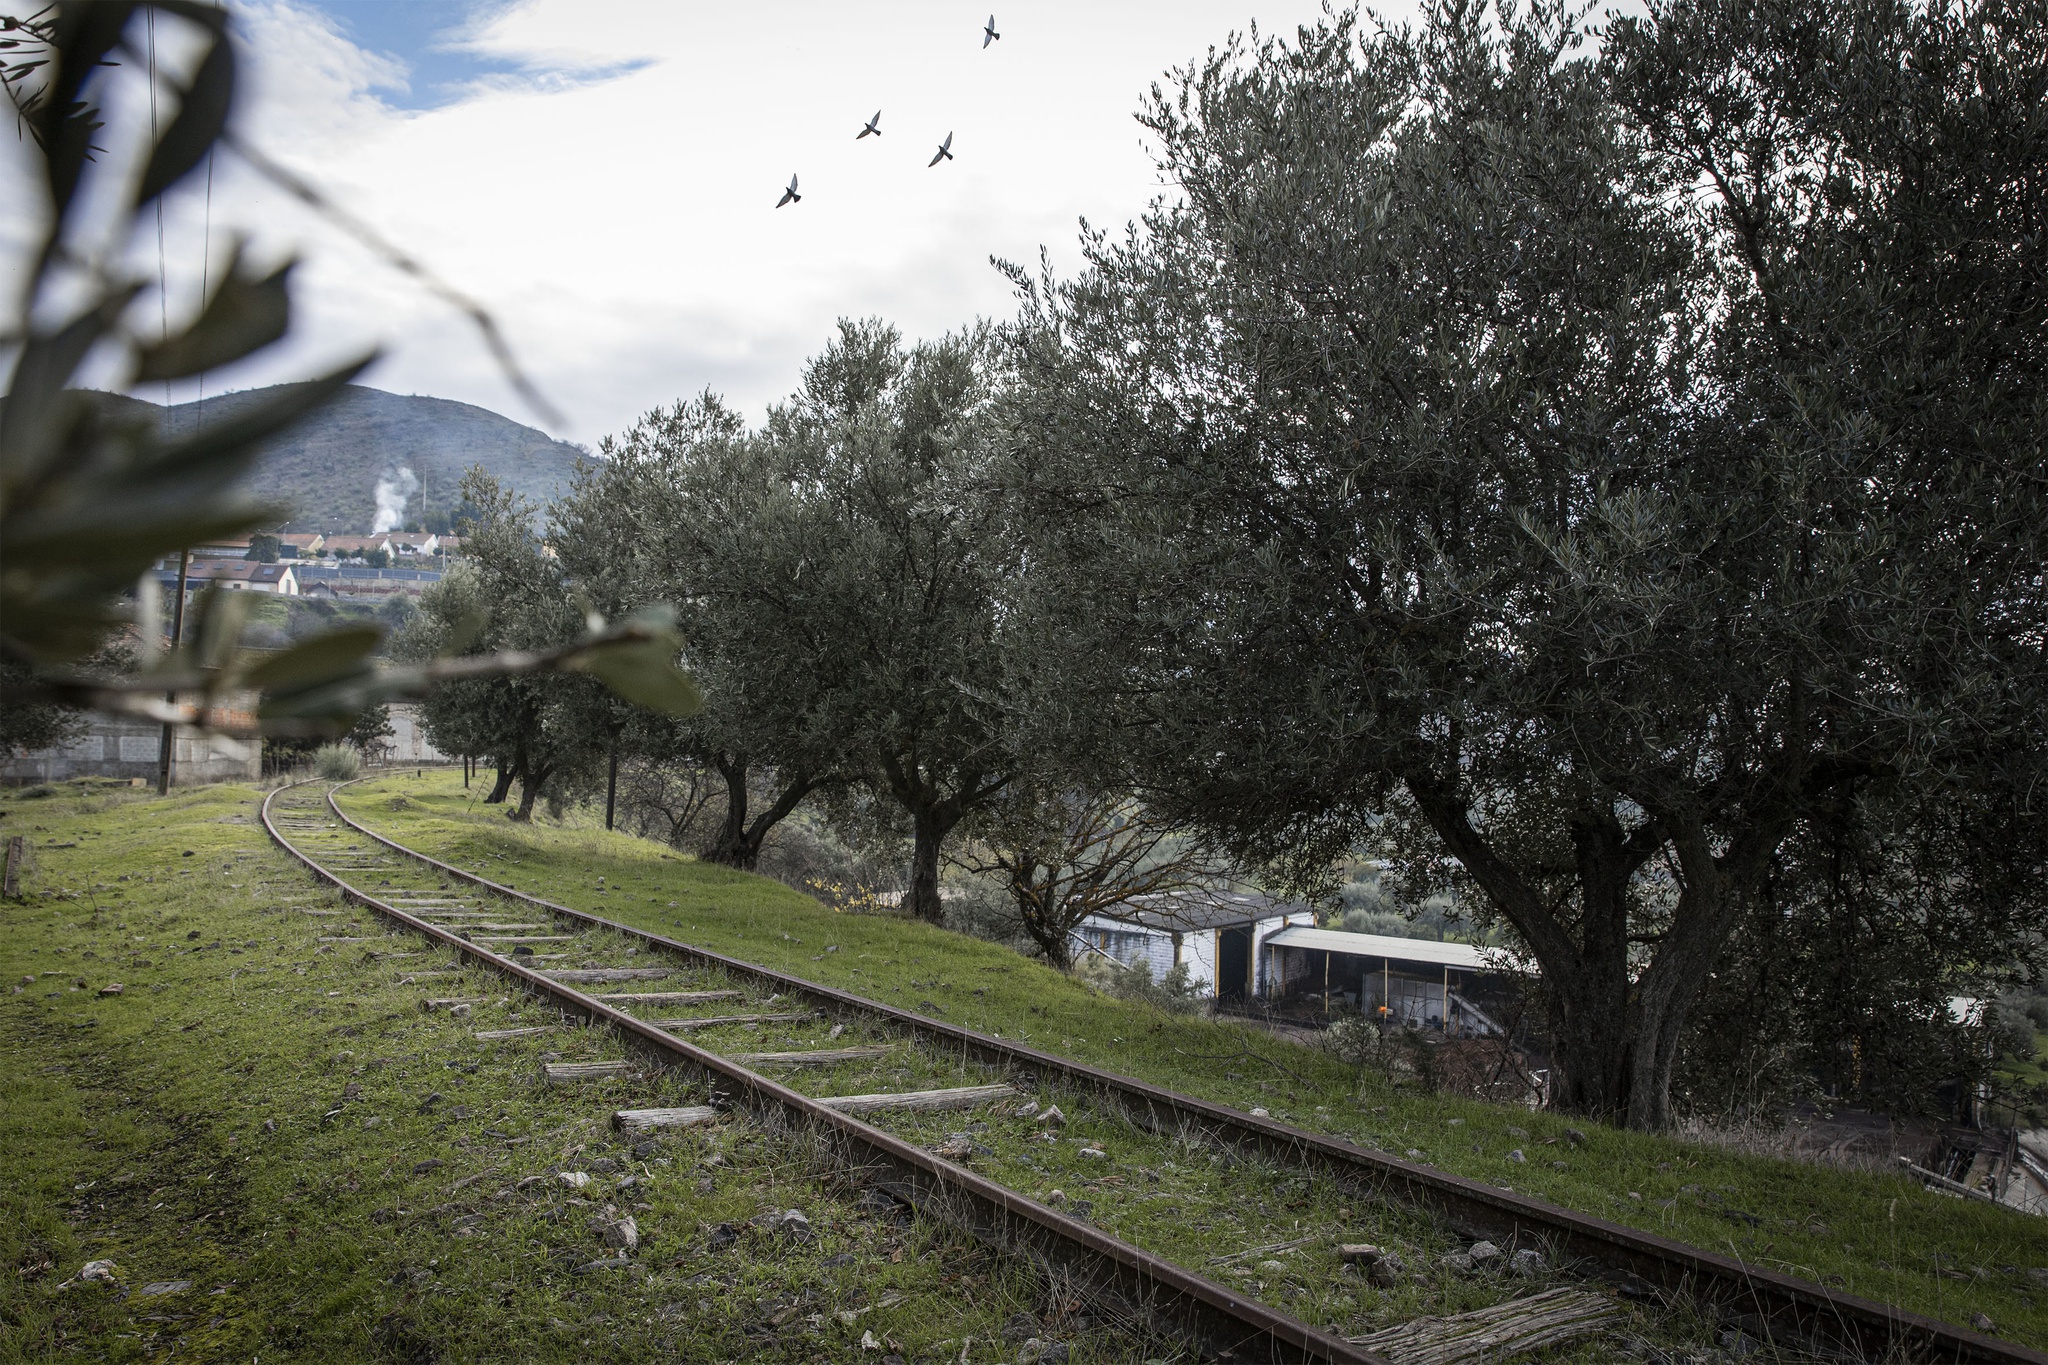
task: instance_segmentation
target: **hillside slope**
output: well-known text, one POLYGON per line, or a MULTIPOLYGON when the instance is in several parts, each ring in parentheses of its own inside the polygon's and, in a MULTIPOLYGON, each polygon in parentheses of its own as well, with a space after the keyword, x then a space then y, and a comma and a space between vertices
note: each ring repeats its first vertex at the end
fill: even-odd
MULTIPOLYGON (((576 468, 592 459, 580 449, 504 416, 470 404, 419 395, 403 396, 353 384, 332 404, 265 448, 252 481, 253 490, 294 508, 289 529, 363 533, 372 529, 375 483, 387 472, 409 467, 422 485, 406 502, 405 519, 452 511, 459 501, 457 485, 465 470, 478 464, 525 497, 542 504, 566 489, 576 468)), ((205 420, 219 420, 278 391, 267 387, 205 399, 205 420)), ((198 404, 181 404, 167 409, 134 398, 120 401, 154 411, 176 431, 198 421, 198 404)))

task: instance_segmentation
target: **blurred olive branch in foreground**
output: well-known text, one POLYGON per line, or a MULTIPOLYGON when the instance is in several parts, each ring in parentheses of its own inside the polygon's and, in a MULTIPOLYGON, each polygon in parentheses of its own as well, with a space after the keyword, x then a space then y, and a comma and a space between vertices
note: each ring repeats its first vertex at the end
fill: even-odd
POLYGON ((402 666, 375 660, 381 629, 349 624, 271 654, 240 647, 249 599, 211 589, 198 595, 182 639, 160 647, 155 566, 165 556, 214 538, 245 534, 279 519, 287 509, 253 500, 241 487, 263 444, 330 401, 376 357, 373 351, 233 415, 170 437, 149 417, 120 417, 74 382, 89 358, 118 347, 130 384, 185 379, 259 353, 290 330, 289 261, 265 273, 247 268, 239 241, 196 318, 149 341, 122 321, 147 284, 117 264, 149 210, 221 145, 471 318, 512 385, 543 415, 553 416, 486 311, 290 172, 229 133, 238 72, 227 11, 192 0, 70 0, 22 17, 0 15, 0 82, 41 162, 44 224, 10 322, 0 326, 0 347, 15 354, 0 417, 0 650, 33 670, 40 699, 200 727, 278 734, 341 733, 360 710, 456 679, 544 671, 588 671, 625 699, 670 715, 700 707, 699 689, 675 665, 682 644, 668 608, 649 608, 613 624, 589 612, 585 637, 553 649, 458 656, 468 642, 458 630, 441 658, 402 666), (137 56, 126 36, 135 21, 161 15, 188 26, 200 49, 185 79, 146 68, 168 91, 176 110, 131 171, 118 156, 102 164, 99 72, 137 56), (74 670, 112 635, 135 627, 143 668, 112 680, 74 670), (222 700, 246 689, 262 694, 253 722, 223 723, 222 700), (128 175, 118 195, 82 193, 93 175, 128 175), (112 205, 87 215, 80 204, 112 205))

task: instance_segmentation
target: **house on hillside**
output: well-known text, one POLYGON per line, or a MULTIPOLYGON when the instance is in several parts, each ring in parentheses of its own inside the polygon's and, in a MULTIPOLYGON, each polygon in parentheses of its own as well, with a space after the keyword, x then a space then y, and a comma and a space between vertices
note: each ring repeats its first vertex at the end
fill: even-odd
POLYGON ((363 557, 374 551, 381 551, 387 555, 392 553, 391 539, 388 533, 364 536, 331 535, 324 538, 323 553, 328 557, 340 560, 363 557))
POLYGON ((1502 950, 1466 944, 1319 929, 1310 924, 1284 928, 1264 938, 1266 998, 1274 1008, 1304 1007, 1327 1014, 1359 1012, 1388 1023, 1443 1032, 1453 1037, 1503 1036, 1521 966, 1502 950))
POLYGON ((323 554, 327 537, 320 533, 279 533, 277 537, 281 556, 302 559, 315 559, 323 554))
MULTIPOLYGON (((195 559, 190 561, 186 572, 187 598, 213 584, 230 591, 248 591, 287 596, 300 596, 300 586, 294 565, 285 562, 267 563, 238 559, 195 559)), ((156 572, 157 581, 167 593, 176 593, 178 566, 175 560, 159 562, 156 572)))
POLYGON ((395 556, 414 558, 432 556, 438 553, 440 537, 433 533, 417 532, 393 532, 386 535, 385 540, 395 556))
POLYGON ((242 559, 247 557, 252 545, 252 538, 248 536, 219 538, 191 547, 189 554, 192 559, 242 559))
POLYGON ((1071 933, 1074 955, 1096 953, 1128 968, 1143 960, 1157 980, 1178 965, 1187 966, 1190 983, 1225 1005, 1241 1005, 1264 993, 1261 945, 1274 934, 1294 924, 1314 925, 1313 909, 1305 903, 1281 901, 1261 894, 1189 890, 1142 896, 1115 910, 1087 917, 1071 933))

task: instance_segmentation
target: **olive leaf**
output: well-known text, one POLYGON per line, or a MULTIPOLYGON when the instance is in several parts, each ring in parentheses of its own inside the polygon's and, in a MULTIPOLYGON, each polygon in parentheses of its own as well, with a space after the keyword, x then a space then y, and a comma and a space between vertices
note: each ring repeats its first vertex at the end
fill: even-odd
POLYGON ((266 277, 248 277, 239 270, 241 243, 236 242, 221 284, 198 318, 190 327, 156 345, 142 349, 135 377, 138 383, 183 378, 234 362, 284 337, 290 320, 288 277, 296 262, 288 262, 266 277))
POLYGON ((682 641, 672 626, 662 626, 641 641, 613 645, 593 650, 573 667, 592 674, 619 696, 659 714, 685 717, 702 709, 703 697, 697 685, 674 665, 682 641))
POLYGON ((264 690, 282 692, 344 673, 365 663, 384 639, 384 630, 375 626, 345 626, 330 630, 271 656, 246 671, 240 679, 244 685, 264 690))
POLYGON ((52 29, 50 82, 24 110, 24 122, 45 158, 45 177, 59 226, 66 218, 92 150, 92 136, 101 126, 94 107, 80 97, 86 79, 112 52, 139 6, 131 0, 106 0, 95 4, 73 3, 60 6, 52 29))
POLYGON ((137 191, 137 204, 147 204, 193 170, 208 153, 224 130, 235 96, 236 68, 233 44, 223 35, 216 37, 183 93, 179 109, 153 150, 137 191))

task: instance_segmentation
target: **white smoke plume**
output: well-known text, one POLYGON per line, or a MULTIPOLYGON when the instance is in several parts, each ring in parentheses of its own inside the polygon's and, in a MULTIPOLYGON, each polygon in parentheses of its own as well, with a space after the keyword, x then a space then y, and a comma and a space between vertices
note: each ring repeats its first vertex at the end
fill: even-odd
POLYGON ((394 471, 388 470, 377 481, 373 494, 377 510, 370 534, 378 535, 400 529, 404 522, 404 512, 407 501, 420 487, 418 478, 409 467, 399 467, 394 471))

